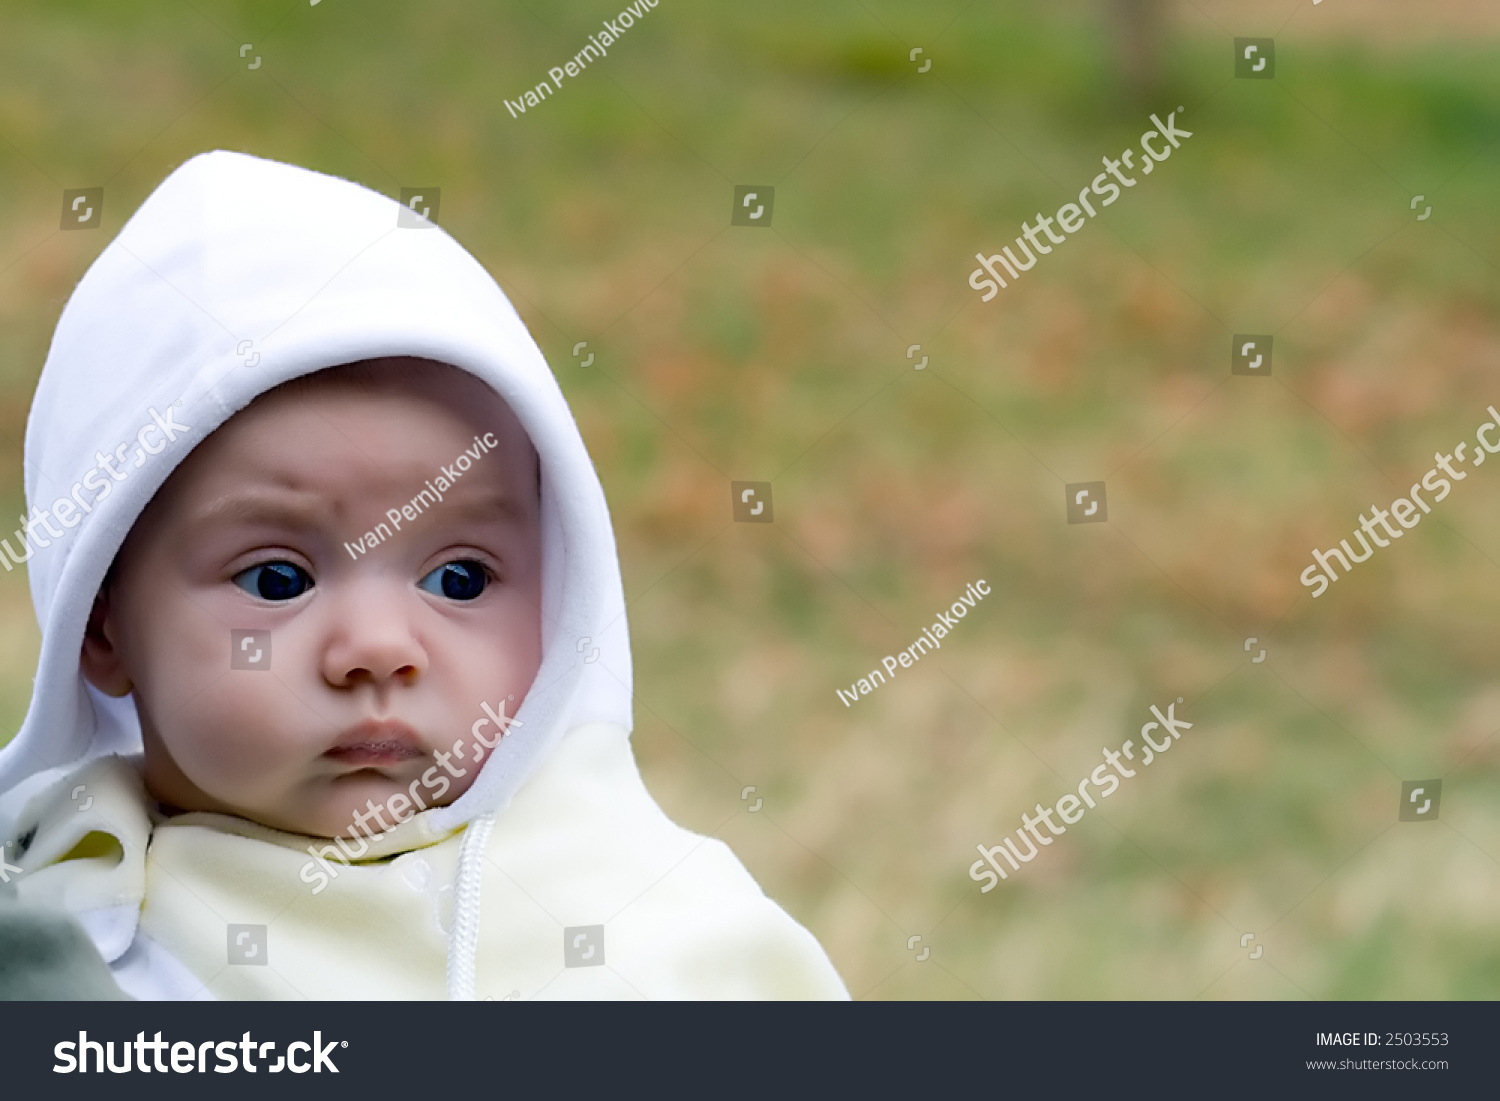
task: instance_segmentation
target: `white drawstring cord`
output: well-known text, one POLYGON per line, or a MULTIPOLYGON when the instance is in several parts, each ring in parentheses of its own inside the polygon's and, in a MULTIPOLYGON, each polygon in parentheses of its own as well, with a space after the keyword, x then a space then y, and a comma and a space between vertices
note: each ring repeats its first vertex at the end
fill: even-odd
POLYGON ((452 923, 449 938, 447 965, 447 988, 449 1000, 473 1001, 476 997, 476 960, 482 885, 482 866, 489 833, 494 823, 494 813, 487 813, 470 822, 461 845, 455 881, 452 923))

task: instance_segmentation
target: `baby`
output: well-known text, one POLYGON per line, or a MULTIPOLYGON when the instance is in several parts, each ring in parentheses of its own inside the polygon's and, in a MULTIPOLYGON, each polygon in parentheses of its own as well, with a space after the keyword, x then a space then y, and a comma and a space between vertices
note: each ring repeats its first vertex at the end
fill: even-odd
POLYGON ((524 431, 499 396, 472 375, 428 361, 394 359, 325 370, 262 394, 192 451, 142 513, 107 576, 83 639, 82 668, 87 681, 113 697, 132 695, 141 721, 146 788, 174 811, 208 811, 238 816, 290 833, 335 838, 396 800, 449 803, 470 788, 479 770, 456 765, 421 782, 448 732, 468 729, 477 701, 522 699, 541 664, 541 548, 537 458, 524 431), (484 438, 497 442, 415 523, 386 518, 384 505, 401 504, 469 446, 484 438), (225 660, 228 623, 245 629, 243 659, 255 647, 272 678, 234 674, 225 660), (386 532, 379 545, 351 555, 344 540, 367 529, 386 532))
POLYGON ((126 994, 138 998, 847 998, 818 943, 762 893, 725 845, 673 826, 644 789, 629 746, 631 671, 622 587, 604 495, 564 398, 519 318, 480 264, 435 225, 362 186, 222 150, 187 161, 153 193, 86 274, 61 316, 27 427, 27 494, 32 513, 0 551, 6 569, 26 561, 44 638, 31 709, 18 737, 0 752, 0 856, 19 901, 76 918, 126 994))

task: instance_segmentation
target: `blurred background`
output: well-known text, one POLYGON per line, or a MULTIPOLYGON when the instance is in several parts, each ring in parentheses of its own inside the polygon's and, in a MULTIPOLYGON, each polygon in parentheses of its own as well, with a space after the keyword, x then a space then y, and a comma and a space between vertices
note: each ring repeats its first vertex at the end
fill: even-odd
MULTIPOLYGON (((1492 998, 1500 996, 1500 465, 1477 469, 1418 527, 1313 600, 1297 580, 1312 551, 1349 536, 1362 510, 1388 504, 1500 405, 1500 83, 1500 8, 1480 0, 1057 0, 1053 3, 661 0, 583 73, 517 119, 507 109, 622 8, 610 3, 300 0, 6 0, 0 62, 0 515, 21 513, 24 420, 62 303, 92 260, 161 178, 198 151, 232 148, 346 177, 385 193, 440 186, 442 224, 495 275, 550 358, 600 471, 620 544, 636 660, 636 749, 649 790, 680 824, 727 840, 770 894, 819 937, 857 998, 1492 998), (1160 116, 1176 109, 1192 139, 1073 238, 987 304, 966 283, 976 251, 995 252, 1040 211, 1054 213, 1160 116), (1050 805, 1177 696, 1192 726, 1175 748, 987 895, 967 876, 977 844, 997 845, 1038 802, 1050 805), (835 694, 911 642, 978 577, 994 588, 935 653, 848 707, 835 694), (105 187, 102 229, 59 232, 62 188, 105 187), (1271 378, 1229 375, 1234 333, 1274 335, 1271 378), (772 482, 774 523, 733 523, 730 480, 772 482), (1108 523, 1068 525, 1064 484, 1106 481, 1108 523), (1439 821, 1398 822, 1402 781, 1442 778, 1439 821), (1274 80, 1234 78, 1235 36, 1275 38, 1274 80), (736 184, 776 188, 770 227, 730 226, 736 184)), ((0 574, 0 741, 24 719, 39 638, 22 570, 0 574)))

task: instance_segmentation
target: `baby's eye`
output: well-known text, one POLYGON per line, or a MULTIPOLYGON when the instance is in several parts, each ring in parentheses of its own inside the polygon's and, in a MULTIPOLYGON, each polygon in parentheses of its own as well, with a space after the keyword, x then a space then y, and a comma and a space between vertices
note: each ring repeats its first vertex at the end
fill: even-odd
POLYGON ((488 580, 484 564, 474 560, 456 560, 445 564, 432 571, 418 582, 419 588, 436 595, 442 595, 450 599, 464 601, 476 599, 484 590, 488 580))
POLYGON ((233 579, 234 583, 244 590, 263 599, 273 601, 286 601, 301 595, 315 584, 311 576, 299 566, 283 561, 275 561, 254 566, 239 573, 233 579))

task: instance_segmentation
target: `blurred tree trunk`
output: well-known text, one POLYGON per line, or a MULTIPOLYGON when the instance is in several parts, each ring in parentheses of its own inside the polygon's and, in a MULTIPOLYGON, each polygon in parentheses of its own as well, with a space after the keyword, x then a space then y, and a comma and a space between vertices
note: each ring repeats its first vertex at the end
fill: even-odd
POLYGON ((1109 8, 1108 16, 1118 75, 1124 92, 1136 103, 1148 102, 1163 84, 1163 37, 1165 29, 1161 0, 1105 0, 1109 8))

